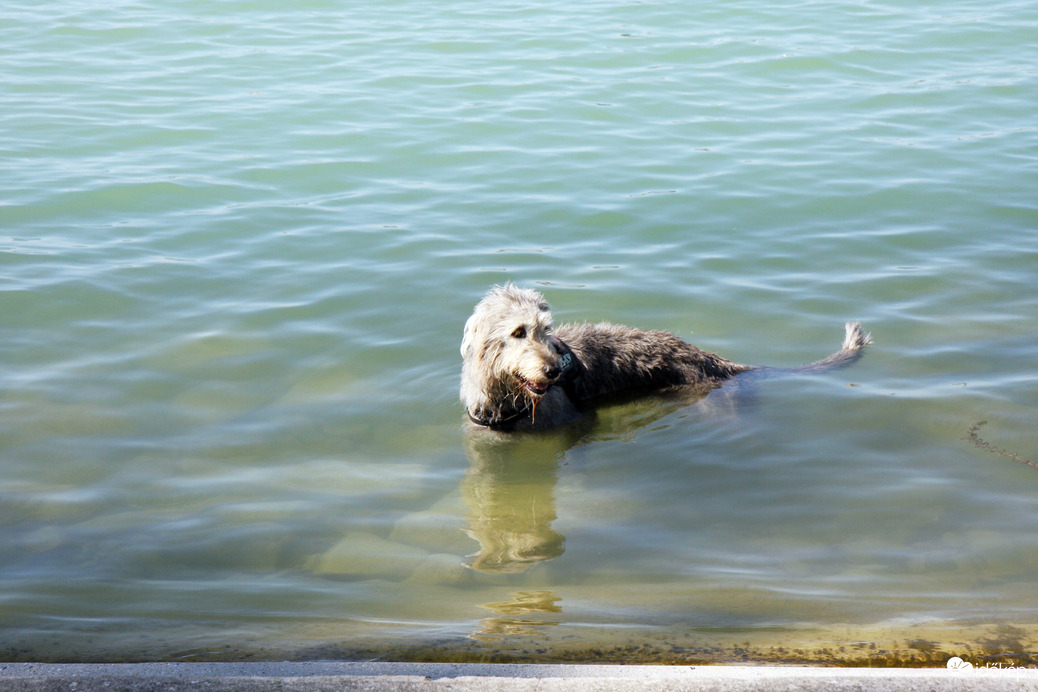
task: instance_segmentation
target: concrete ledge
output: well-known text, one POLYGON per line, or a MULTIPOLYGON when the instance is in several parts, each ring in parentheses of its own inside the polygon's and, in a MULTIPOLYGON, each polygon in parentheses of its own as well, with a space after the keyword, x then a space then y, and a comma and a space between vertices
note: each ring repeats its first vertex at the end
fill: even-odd
POLYGON ((237 692, 353 690, 456 691, 513 690, 559 691, 638 690, 684 690, 731 691, 772 689, 793 690, 887 690, 894 692, 913 690, 1038 690, 1038 669, 862 669, 794 667, 559 665, 410 663, 317 663, 195 663, 77 664, 0 663, 0 692, 69 691, 144 692, 194 689, 237 692))

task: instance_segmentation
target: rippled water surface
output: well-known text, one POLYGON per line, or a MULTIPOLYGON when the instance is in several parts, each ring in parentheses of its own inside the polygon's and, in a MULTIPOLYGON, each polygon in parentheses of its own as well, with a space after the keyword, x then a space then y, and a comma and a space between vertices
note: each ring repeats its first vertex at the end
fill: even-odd
POLYGON ((0 9, 0 636, 0 660, 407 658, 511 660, 938 662, 956 654, 1034 661, 1038 647, 1038 366, 1038 6, 1030 2, 612 2, 219 2, 12 2, 0 9), (461 327, 487 286, 508 281, 542 290, 561 320, 604 320, 666 330, 740 362, 787 366, 818 359, 838 346, 845 319, 863 320, 876 342, 849 370, 766 380, 735 401, 712 395, 697 404, 663 397, 606 407, 586 427, 501 442, 465 432, 457 394, 461 327))

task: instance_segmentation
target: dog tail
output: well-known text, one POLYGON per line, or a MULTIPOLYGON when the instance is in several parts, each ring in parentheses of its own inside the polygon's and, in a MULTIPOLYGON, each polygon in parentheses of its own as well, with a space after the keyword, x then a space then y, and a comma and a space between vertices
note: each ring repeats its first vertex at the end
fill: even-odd
POLYGON ((859 322, 847 322, 845 326, 845 337, 840 350, 823 359, 802 366, 791 368, 782 368, 765 366, 754 369, 761 375, 766 377, 797 373, 815 373, 849 366, 860 358, 865 347, 872 343, 871 334, 865 332, 859 322))
POLYGON ((846 322, 845 327, 845 337, 840 350, 823 359, 791 370, 791 371, 805 373, 818 372, 847 366, 855 362, 860 358, 865 347, 872 343, 871 334, 864 331, 860 323, 856 322, 846 322))

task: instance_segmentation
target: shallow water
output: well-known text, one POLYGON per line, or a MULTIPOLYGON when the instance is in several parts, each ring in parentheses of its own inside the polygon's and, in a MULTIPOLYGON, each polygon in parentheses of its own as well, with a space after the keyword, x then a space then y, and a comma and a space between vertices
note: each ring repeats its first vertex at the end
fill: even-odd
POLYGON ((0 9, 0 134, 0 659, 423 658, 550 660, 780 660, 942 663, 951 652, 1033 658, 1038 644, 1038 471, 1018 459, 1036 460, 1038 256, 1038 7, 957 0, 906 8, 884 3, 616 3, 398 2, 354 8, 326 2, 96 3, 67 0, 47 7, 17 3, 0 9), (457 392, 461 327, 484 289, 506 280, 543 290, 560 321, 602 319, 669 331, 740 362, 786 366, 811 361, 836 349, 845 319, 863 320, 876 342, 851 370, 767 380, 736 400, 713 395, 698 403, 659 398, 608 407, 584 428, 499 444, 464 434, 457 392), (975 431, 1004 455, 966 439, 975 431))

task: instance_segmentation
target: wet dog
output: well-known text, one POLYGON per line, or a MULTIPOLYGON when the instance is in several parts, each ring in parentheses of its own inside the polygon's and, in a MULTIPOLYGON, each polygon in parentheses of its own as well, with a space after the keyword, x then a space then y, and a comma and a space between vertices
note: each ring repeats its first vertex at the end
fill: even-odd
MULTIPOLYGON (((606 323, 553 325, 551 309, 540 293, 510 284, 491 288, 475 308, 465 327, 461 350, 463 361, 460 396, 470 419, 474 424, 501 431, 545 429, 577 420, 592 400, 619 395, 636 395, 677 388, 706 392, 717 388, 734 376, 763 368, 736 363, 700 349, 667 332, 643 330, 606 323)), ((857 322, 845 324, 846 335, 840 350, 826 358, 795 370, 803 372, 823 370, 847 365, 857 359, 870 339, 857 322)))

